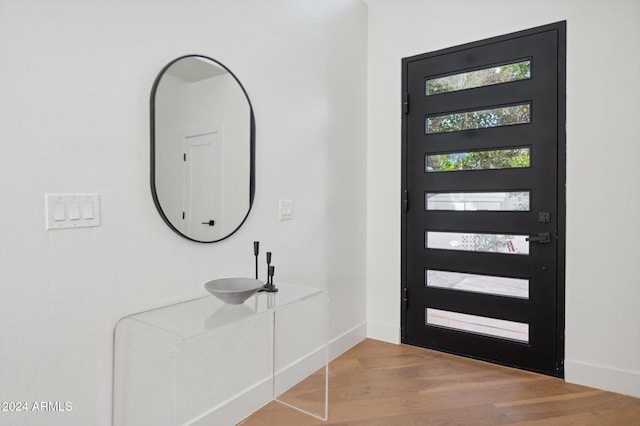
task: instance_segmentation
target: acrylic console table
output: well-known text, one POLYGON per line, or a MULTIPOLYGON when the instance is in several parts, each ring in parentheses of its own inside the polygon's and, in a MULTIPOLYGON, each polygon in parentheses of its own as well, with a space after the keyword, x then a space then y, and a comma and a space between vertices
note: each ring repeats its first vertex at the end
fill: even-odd
POLYGON ((124 317, 116 324, 114 336, 113 405, 113 426, 166 425, 234 425, 270 401, 275 400, 324 421, 328 415, 328 297, 324 290, 278 283, 278 293, 257 293, 241 305, 226 305, 212 295, 124 317))

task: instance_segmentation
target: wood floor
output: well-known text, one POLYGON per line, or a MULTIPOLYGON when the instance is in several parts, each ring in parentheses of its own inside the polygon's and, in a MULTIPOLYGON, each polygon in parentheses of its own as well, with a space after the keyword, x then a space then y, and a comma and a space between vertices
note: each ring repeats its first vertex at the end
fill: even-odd
MULTIPOLYGON (((393 344, 367 339, 332 362, 329 369, 329 419, 326 423, 273 401, 242 422, 242 426, 364 425, 369 426, 452 425, 546 425, 640 425, 640 399, 567 383, 563 380, 410 346, 393 344)), ((312 376, 289 392, 288 398, 297 398, 301 401, 321 401, 325 390, 319 391, 317 384, 324 381, 312 376)))

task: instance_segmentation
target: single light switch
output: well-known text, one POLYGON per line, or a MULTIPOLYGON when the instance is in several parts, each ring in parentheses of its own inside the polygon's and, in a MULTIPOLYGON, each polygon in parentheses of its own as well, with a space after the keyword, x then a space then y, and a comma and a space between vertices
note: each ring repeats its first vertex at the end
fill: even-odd
POLYGON ((282 220, 289 220, 293 219, 293 201, 291 200, 279 200, 279 219, 282 220))
POLYGON ((65 204, 61 202, 57 202, 55 203, 54 204, 54 220, 57 221, 63 221, 66 219, 65 208, 65 204))
POLYGON ((71 220, 80 220, 80 203, 74 202, 70 202, 69 204, 68 202, 69 218, 71 220))
POLYGON ((93 203, 91 202, 83 202, 82 205, 83 218, 86 219, 92 219, 94 218, 94 214, 93 203))

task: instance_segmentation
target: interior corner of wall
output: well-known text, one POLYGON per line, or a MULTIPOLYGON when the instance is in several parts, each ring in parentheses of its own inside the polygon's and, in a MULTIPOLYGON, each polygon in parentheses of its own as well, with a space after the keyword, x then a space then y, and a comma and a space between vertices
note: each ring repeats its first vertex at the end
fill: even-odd
POLYGON ((400 335, 400 328, 396 325, 371 321, 367 321, 367 338, 369 338, 386 342, 395 344, 399 344, 401 342, 400 335))

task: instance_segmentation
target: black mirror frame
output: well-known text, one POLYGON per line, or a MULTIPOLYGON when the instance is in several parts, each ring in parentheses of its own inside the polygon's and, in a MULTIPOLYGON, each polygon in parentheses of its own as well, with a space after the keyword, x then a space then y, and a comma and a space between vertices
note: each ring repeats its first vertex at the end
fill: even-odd
POLYGON ((196 54, 187 54, 179 57, 173 60, 163 67, 154 81, 150 96, 150 184, 153 200, 157 210, 165 223, 177 234, 186 239, 200 243, 214 243, 224 240, 232 235, 240 229, 247 219, 252 208, 255 195, 255 121, 253 108, 247 92, 242 84, 232 71, 220 62, 207 56, 196 54), (155 180, 156 167, 155 162, 155 97, 158 86, 167 69, 180 60, 193 57, 205 59, 213 62, 222 68, 230 74, 238 84, 245 96, 249 106, 250 114, 250 172, 249 207, 245 216, 238 226, 231 232, 227 235, 219 239, 211 241, 203 241, 194 239, 184 234, 171 223, 165 214, 160 204, 157 194, 155 180))

